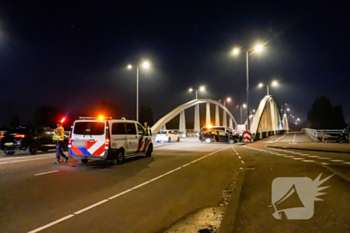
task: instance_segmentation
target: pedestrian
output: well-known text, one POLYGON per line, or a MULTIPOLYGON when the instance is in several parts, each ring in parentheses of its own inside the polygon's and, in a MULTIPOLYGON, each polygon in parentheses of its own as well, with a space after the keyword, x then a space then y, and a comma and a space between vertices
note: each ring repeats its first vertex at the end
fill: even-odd
POLYGON ((54 131, 53 141, 56 142, 56 162, 55 160, 54 164, 59 164, 60 162, 60 157, 62 157, 64 158, 63 162, 66 163, 68 159, 68 157, 63 153, 62 148, 64 140, 64 129, 61 122, 57 122, 57 127, 54 131))
POLYGON ((152 134, 150 126, 149 127, 147 122, 144 122, 144 129, 146 133, 147 136, 152 136, 152 134))

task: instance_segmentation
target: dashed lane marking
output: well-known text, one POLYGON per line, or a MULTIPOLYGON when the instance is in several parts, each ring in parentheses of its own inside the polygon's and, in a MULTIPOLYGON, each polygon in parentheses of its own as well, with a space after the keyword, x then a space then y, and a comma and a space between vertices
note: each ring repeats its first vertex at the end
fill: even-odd
POLYGON ((54 171, 49 171, 41 173, 36 174, 33 176, 39 176, 52 173, 58 172, 60 170, 52 170, 54 171))
MULTIPOLYGON (((109 201, 113 199, 123 195, 141 187, 142 187, 159 179, 175 172, 183 168, 183 166, 187 166, 194 163, 199 161, 202 159, 219 152, 224 150, 230 147, 231 146, 228 146, 221 149, 201 157, 201 158, 195 160, 190 163, 186 164, 168 172, 163 174, 143 183, 113 196, 100 201, 87 207, 77 211, 72 214, 66 216, 57 220, 40 227, 28 232, 29 233, 35 233, 41 231, 59 223, 60 223, 77 215, 109 201)), ((244 164, 243 160, 242 163, 244 164)))
POLYGON ((307 162, 316 162, 313 160, 302 160, 300 161, 307 162))

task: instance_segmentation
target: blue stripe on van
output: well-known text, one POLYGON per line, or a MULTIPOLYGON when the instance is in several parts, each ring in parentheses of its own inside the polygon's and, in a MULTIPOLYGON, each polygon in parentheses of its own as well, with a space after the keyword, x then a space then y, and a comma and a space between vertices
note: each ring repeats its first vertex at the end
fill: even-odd
POLYGON ((87 150, 86 148, 82 147, 83 148, 78 148, 82 153, 84 155, 90 155, 91 157, 91 155, 87 150))
POLYGON ((72 155, 76 155, 72 149, 70 149, 71 156, 72 155))

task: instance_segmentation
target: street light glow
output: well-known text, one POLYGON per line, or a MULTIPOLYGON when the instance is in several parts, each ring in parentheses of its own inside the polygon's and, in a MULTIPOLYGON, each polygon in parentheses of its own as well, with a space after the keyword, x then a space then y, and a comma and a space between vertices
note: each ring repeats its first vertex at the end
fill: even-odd
POLYGON ((226 100, 227 102, 231 102, 231 98, 229 96, 226 100))
POLYGON ((297 121, 300 121, 300 118, 297 118, 297 121))
POLYGON ((273 81, 272 84, 272 86, 277 86, 278 84, 278 82, 277 81, 273 81))
POLYGON ((248 106, 245 104, 243 104, 242 107, 245 108, 248 106))
POLYGON ((146 62, 143 62, 142 66, 147 69, 147 67, 148 69, 150 65, 149 62, 145 61, 146 62))
POLYGON ((205 91, 205 86, 202 86, 198 89, 201 91, 205 91))
POLYGON ((130 63, 127 67, 128 69, 132 69, 132 65, 130 63))
POLYGON ((237 55, 238 54, 240 50, 238 48, 234 48, 236 49, 233 49, 232 53, 235 55, 237 55))
POLYGON ((194 90, 191 88, 189 88, 189 92, 192 92, 194 90))
POLYGON ((263 50, 263 46, 261 45, 256 45, 255 48, 256 53, 257 52, 261 52, 263 50))
POLYGON ((290 109, 288 108, 285 110, 290 111, 290 109))
POLYGON ((258 83, 260 84, 257 86, 262 87, 265 85, 263 83, 258 83))

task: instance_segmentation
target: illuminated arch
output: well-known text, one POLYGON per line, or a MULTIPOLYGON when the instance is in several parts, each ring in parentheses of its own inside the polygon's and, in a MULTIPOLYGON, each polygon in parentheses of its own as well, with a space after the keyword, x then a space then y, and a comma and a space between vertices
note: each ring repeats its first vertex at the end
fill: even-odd
POLYGON ((283 120, 281 117, 280 111, 276 100, 271 96, 269 95, 264 97, 261 101, 257 110, 253 117, 250 129, 250 131, 255 137, 258 133, 261 138, 264 132, 267 136, 271 134, 275 134, 283 130, 289 130, 288 119, 286 115, 283 116, 283 120))
POLYGON ((237 123, 235 119, 228 109, 224 106, 221 102, 209 99, 195 99, 179 106, 172 111, 170 112, 159 120, 153 125, 151 129, 153 133, 158 133, 159 130, 167 123, 182 112, 183 111, 189 108, 198 105, 196 104, 209 103, 214 104, 219 106, 227 113, 228 113, 232 120, 234 121, 235 125, 237 125, 237 123))

